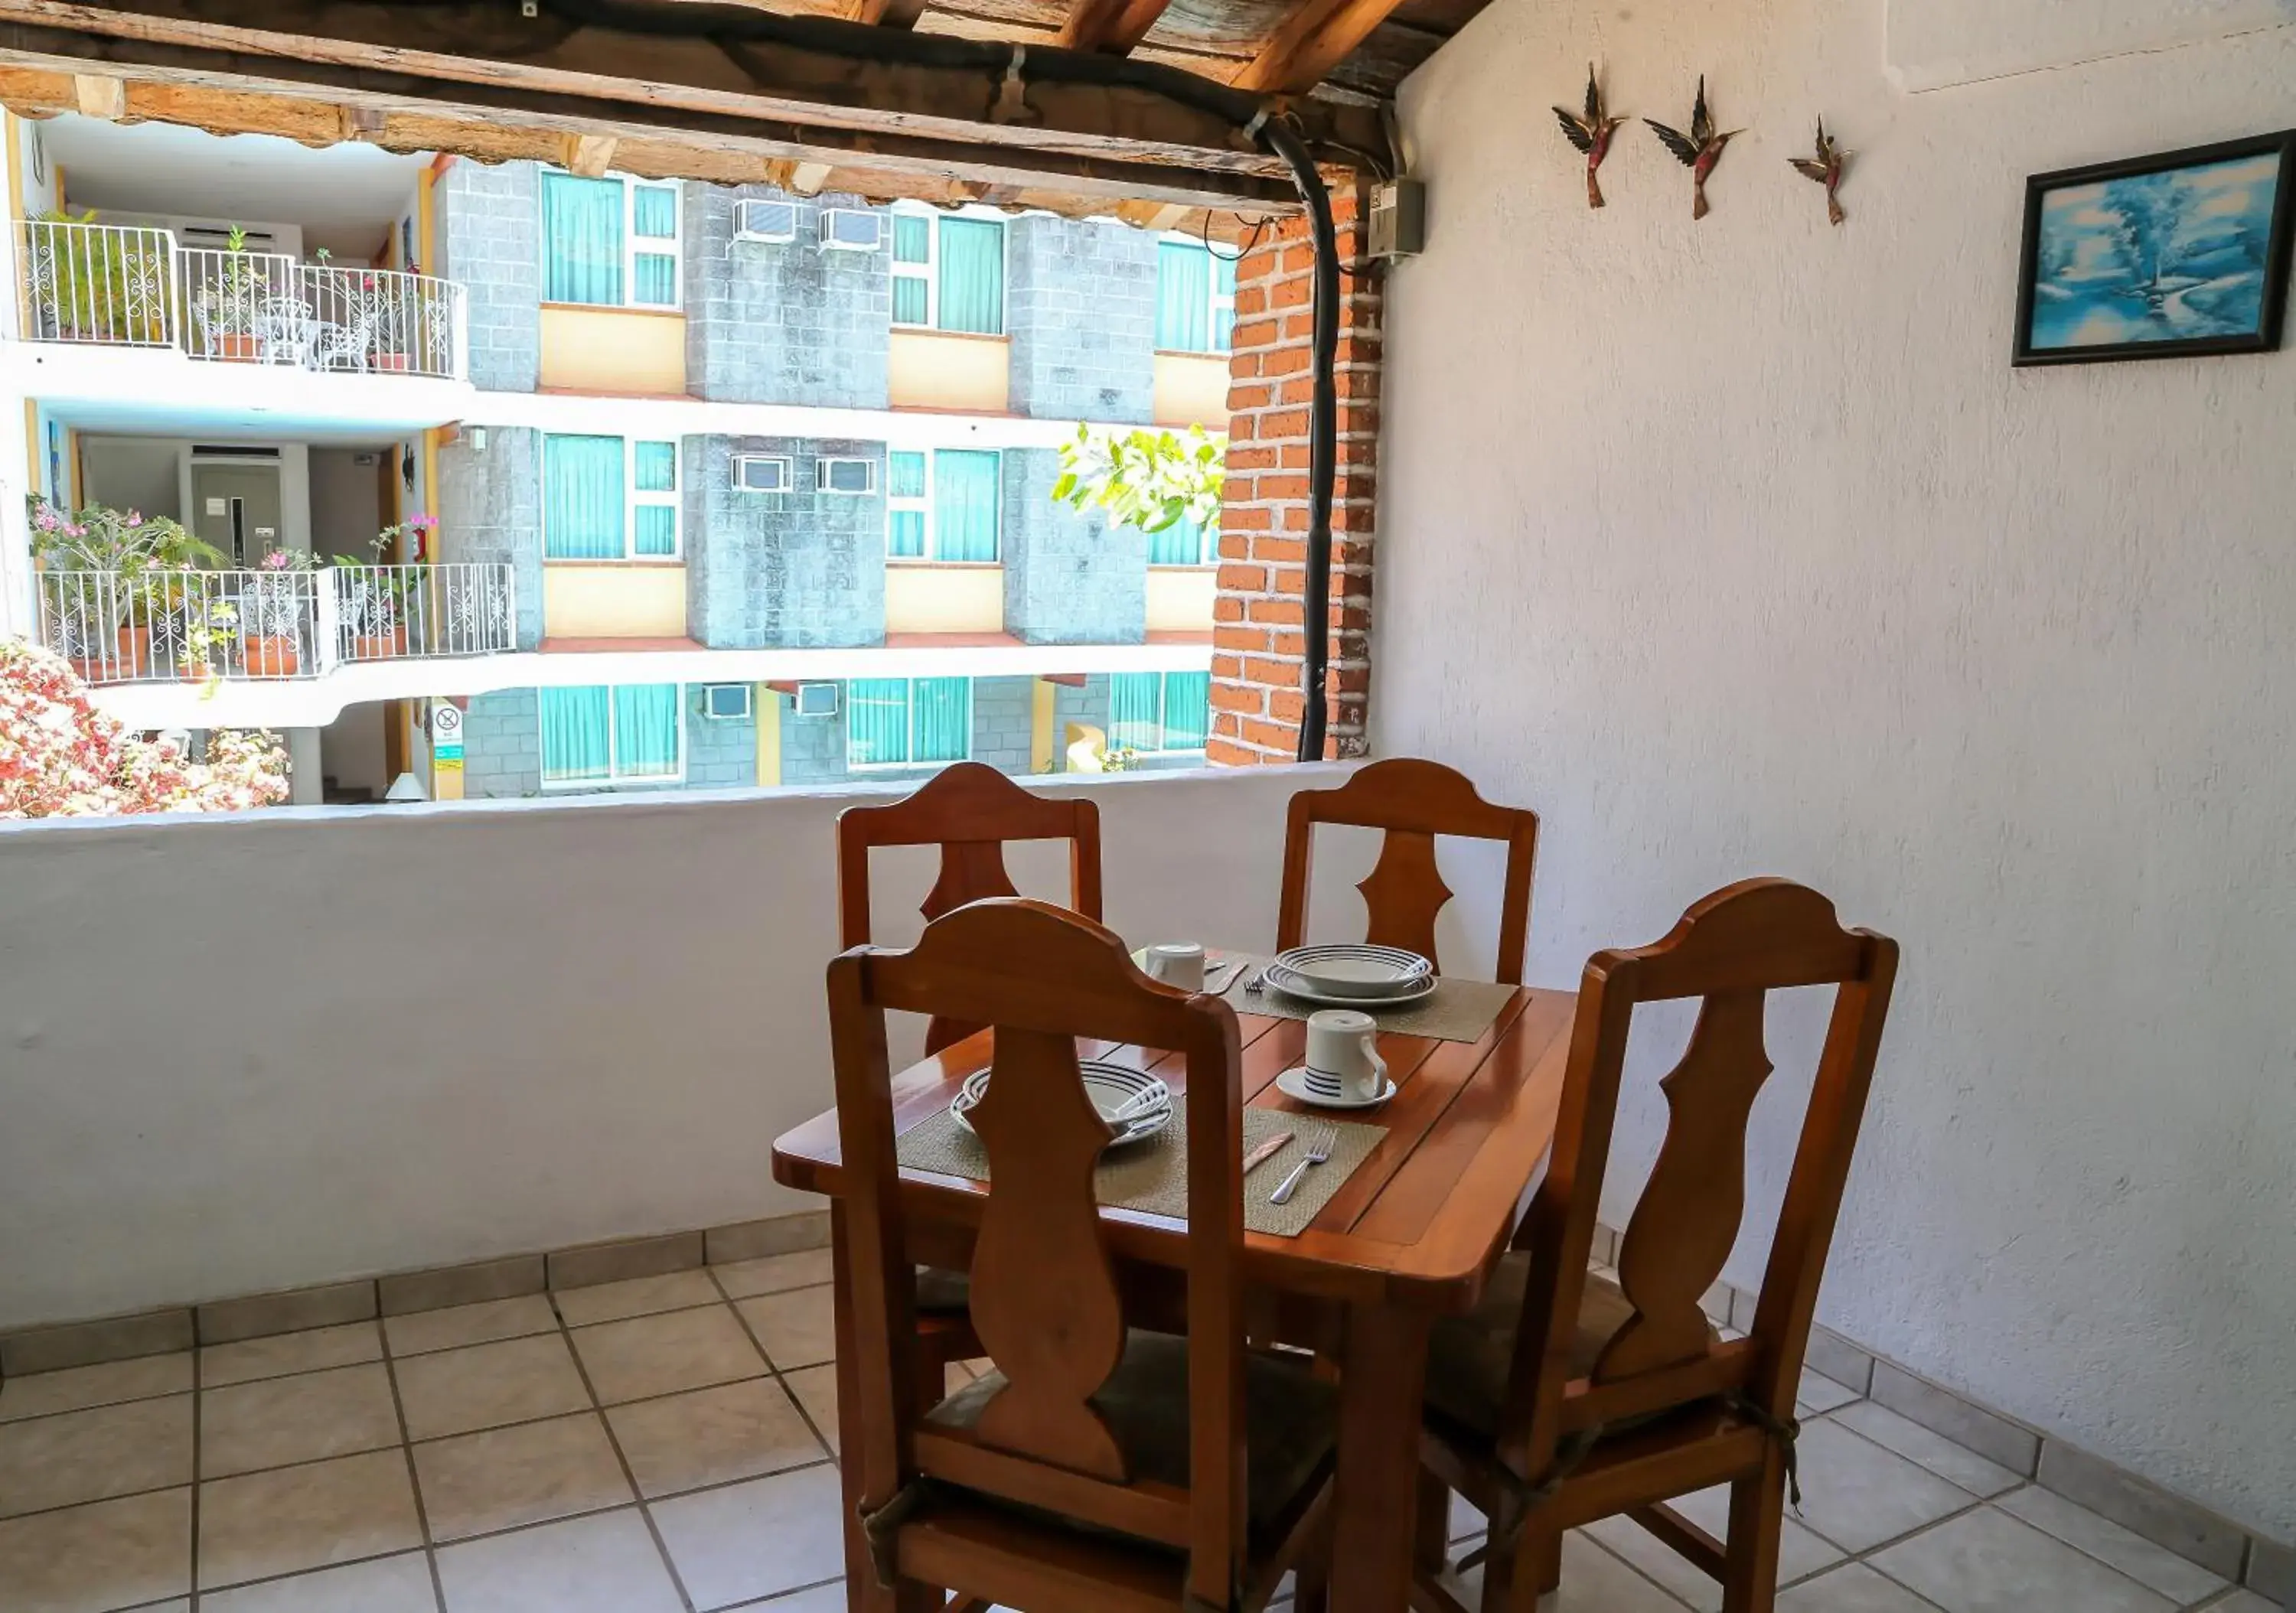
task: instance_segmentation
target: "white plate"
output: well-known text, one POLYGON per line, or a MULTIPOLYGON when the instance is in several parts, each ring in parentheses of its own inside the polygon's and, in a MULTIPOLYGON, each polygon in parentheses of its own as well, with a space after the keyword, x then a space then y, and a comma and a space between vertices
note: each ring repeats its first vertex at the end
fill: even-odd
POLYGON ((1406 990, 1376 996, 1330 991, 1313 985, 1278 962, 1268 965, 1262 978, 1267 987, 1300 1000, 1328 1005, 1372 1010, 1397 1007, 1423 1000, 1436 991, 1437 980, 1431 977, 1406 990))
POLYGON ((1327 945, 1295 947, 1279 955, 1275 962, 1317 991, 1361 997, 1385 997, 1408 992, 1433 977, 1432 964, 1426 958, 1403 949, 1365 945, 1327 945))
POLYGON ((1386 1079, 1382 1090, 1374 1097, 1359 1100, 1324 1095, 1310 1088, 1307 1081, 1307 1072, 1304 1067, 1295 1067, 1278 1076, 1275 1084, 1280 1093, 1297 1101, 1315 1107, 1337 1109, 1358 1109, 1376 1107, 1389 1101, 1398 1089, 1392 1078, 1386 1079))
MULTIPOLYGON (((1111 1122, 1120 1128, 1108 1146, 1120 1146, 1152 1137, 1171 1121, 1172 1098, 1168 1085, 1161 1079, 1129 1067, 1100 1060, 1081 1060, 1079 1067, 1086 1093, 1104 1119, 1136 1101, 1139 1104, 1122 1122, 1111 1122)), ((985 1093, 991 1072, 984 1069, 966 1079, 949 1108, 959 1124, 972 1130, 967 1114, 985 1093)))

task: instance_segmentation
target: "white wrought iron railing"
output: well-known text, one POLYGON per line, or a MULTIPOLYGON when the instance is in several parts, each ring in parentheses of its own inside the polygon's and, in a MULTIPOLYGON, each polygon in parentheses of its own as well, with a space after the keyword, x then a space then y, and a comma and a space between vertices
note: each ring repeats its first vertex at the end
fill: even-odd
POLYGON ((68 659, 91 684, 321 677, 345 663, 407 657, 451 657, 506 652, 516 649, 513 584, 508 564, 457 562, 435 565, 333 566, 314 570, 176 570, 130 580, 99 571, 45 571, 36 574, 42 643, 68 659))
POLYGON ((176 348, 194 358, 290 365, 313 370, 405 373, 457 381, 467 377, 466 294, 456 282, 424 274, 302 263, 284 255, 180 246, 166 229, 55 221, 20 222, 24 250, 20 291, 23 332, 29 340, 176 348))

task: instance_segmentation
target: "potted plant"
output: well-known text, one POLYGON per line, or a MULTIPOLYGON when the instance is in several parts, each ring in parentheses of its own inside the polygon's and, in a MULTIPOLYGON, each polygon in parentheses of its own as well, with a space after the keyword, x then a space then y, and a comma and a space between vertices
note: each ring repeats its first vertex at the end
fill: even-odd
POLYGON ((408 648, 405 609, 409 579, 387 563, 367 564, 340 554, 334 558, 341 630, 348 641, 351 659, 365 661, 404 655, 408 648))
POLYGON ((412 370, 412 359, 406 327, 408 311, 391 282, 373 273, 361 274, 359 296, 371 337, 373 365, 378 372, 405 373, 412 370))
POLYGON ((262 269, 247 252, 244 227, 234 225, 226 238, 226 255, 216 273, 198 287, 192 299, 193 311, 201 330, 204 346, 209 356, 235 360, 260 360, 264 356, 258 324, 261 301, 268 288, 262 269))
POLYGON ((299 672, 307 585, 302 578, 319 569, 308 552, 274 550, 249 574, 240 601, 241 629, 247 674, 258 677, 288 677, 299 672))
POLYGON ((164 598, 164 574, 222 561, 222 554, 170 520, 95 506, 68 513, 36 495, 29 501, 33 554, 43 571, 66 574, 75 580, 54 589, 60 630, 70 643, 66 650, 81 666, 100 668, 94 675, 131 678, 144 675, 152 666, 152 630, 154 612, 164 598))
POLYGON ((30 318, 42 336, 69 340, 156 345, 165 343, 169 266, 158 232, 94 229, 98 216, 93 209, 78 214, 53 209, 40 214, 29 227, 26 272, 30 291, 30 318))
POLYGON ((214 599, 200 594, 184 593, 170 607, 175 635, 176 675, 183 681, 211 684, 219 678, 225 656, 219 653, 237 635, 238 610, 229 600, 214 599))

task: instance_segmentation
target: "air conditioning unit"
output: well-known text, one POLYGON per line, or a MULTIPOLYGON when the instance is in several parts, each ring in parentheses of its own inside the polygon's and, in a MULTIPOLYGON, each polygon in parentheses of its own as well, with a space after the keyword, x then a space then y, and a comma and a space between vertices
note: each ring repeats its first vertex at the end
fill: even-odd
POLYGON ((825 457, 816 461, 816 489, 820 492, 840 495, 867 495, 876 491, 876 461, 869 459, 825 457))
POLYGON ((866 252, 879 251, 884 243, 884 219, 881 215, 867 210, 847 209, 828 209, 819 214, 819 245, 821 250, 866 252))
POLYGON ((781 494, 790 492, 793 487, 792 460, 786 456, 742 454, 733 456, 733 486, 734 490, 756 494, 781 494))
POLYGON ((734 238, 742 241, 780 243, 794 242, 797 235, 798 210, 793 202, 746 199, 736 201, 734 218, 734 238))
POLYGON ((709 719, 727 720, 747 719, 751 714, 752 688, 749 684, 714 684, 704 686, 703 716, 709 719))
POLYGON ((840 685, 833 682, 804 682, 797 685, 794 701, 795 715, 801 717, 832 718, 839 714, 840 685))

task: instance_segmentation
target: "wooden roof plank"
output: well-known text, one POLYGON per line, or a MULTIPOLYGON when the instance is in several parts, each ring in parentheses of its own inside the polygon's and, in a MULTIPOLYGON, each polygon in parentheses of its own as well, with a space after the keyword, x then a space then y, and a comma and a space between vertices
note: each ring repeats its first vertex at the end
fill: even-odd
POLYGON ((1249 64, 1231 80, 1236 87, 1259 93, 1287 95, 1301 94, 1327 76, 1371 36, 1395 9, 1400 0, 1306 0, 1288 14, 1249 64))
POLYGON ((1128 54, 1137 46, 1162 16, 1170 0, 1073 0, 1056 42, 1062 47, 1119 55, 1128 54))

